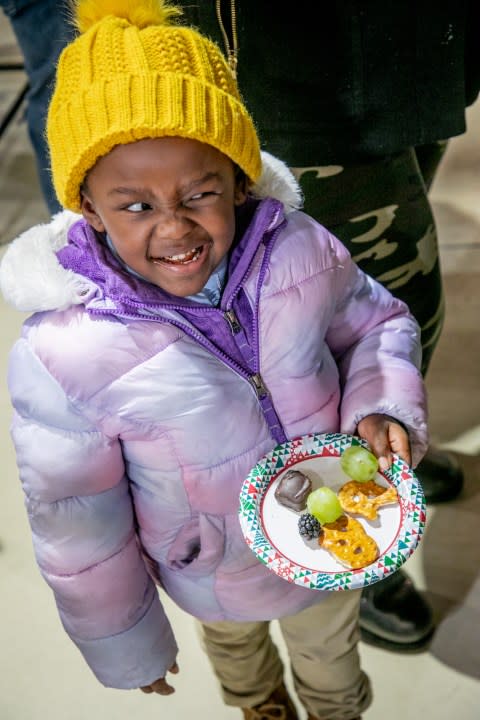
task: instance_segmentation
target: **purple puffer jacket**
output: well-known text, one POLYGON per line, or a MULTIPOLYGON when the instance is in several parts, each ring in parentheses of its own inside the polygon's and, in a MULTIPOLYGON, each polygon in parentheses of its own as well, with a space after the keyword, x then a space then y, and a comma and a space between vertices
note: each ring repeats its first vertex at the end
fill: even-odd
POLYGON ((300 210, 285 215, 281 202, 266 198, 259 203, 248 229, 231 256, 228 281, 219 309, 176 299, 122 271, 83 220, 70 227, 68 246, 63 248, 71 213, 56 216, 51 225, 33 229, 13 243, 2 263, 0 282, 6 298, 20 309, 41 310, 28 319, 10 357, 9 386, 15 411, 12 430, 38 564, 55 597, 64 626, 102 684, 131 689, 161 678, 176 659, 177 647, 152 577, 182 609, 203 620, 242 620, 269 619, 296 612, 323 599, 326 594, 285 582, 259 562, 243 540, 238 517, 240 486, 254 464, 279 441, 312 432, 354 432, 360 418, 373 412, 394 415, 409 428, 415 464, 426 449, 424 385, 419 371, 419 328, 403 304, 356 268, 344 246, 300 210))

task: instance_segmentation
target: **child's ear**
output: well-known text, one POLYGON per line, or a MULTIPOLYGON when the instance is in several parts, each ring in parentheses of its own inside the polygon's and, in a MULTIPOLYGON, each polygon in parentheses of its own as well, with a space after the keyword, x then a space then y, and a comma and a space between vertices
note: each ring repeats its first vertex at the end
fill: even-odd
POLYGON ((83 192, 81 192, 81 211, 83 216, 86 220, 97 232, 104 233, 106 230, 104 225, 100 217, 96 211, 95 206, 91 199, 83 192))
POLYGON ((238 169, 235 175, 235 179, 234 202, 235 206, 239 206, 243 204, 246 200, 250 184, 249 181, 244 172, 238 169))

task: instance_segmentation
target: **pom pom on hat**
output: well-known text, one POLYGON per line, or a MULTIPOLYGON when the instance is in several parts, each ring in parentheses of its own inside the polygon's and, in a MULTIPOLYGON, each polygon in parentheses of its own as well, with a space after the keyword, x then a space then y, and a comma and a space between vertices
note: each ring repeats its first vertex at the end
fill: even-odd
POLYGON ((157 0, 113 0, 73 0, 72 7, 73 22, 81 34, 85 32, 93 25, 109 15, 125 19, 131 24, 139 28, 143 28, 152 25, 169 24, 169 19, 182 14, 181 9, 164 2, 162 3, 157 0))
POLYGON ((172 22, 182 11, 163 0, 76 0, 73 7, 77 27, 83 31, 61 54, 57 70, 56 83, 48 114, 47 131, 53 181, 59 201, 65 208, 80 212, 80 188, 89 170, 116 146, 147 138, 174 136, 189 138, 211 145, 226 155, 245 172, 253 183, 261 173, 260 147, 254 124, 242 101, 235 79, 221 50, 217 45, 194 29, 172 22))

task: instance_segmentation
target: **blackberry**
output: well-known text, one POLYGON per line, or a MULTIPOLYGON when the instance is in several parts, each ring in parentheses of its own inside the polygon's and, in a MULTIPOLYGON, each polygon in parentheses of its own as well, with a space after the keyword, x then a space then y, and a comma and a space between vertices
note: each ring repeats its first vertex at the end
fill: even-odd
POLYGON ((310 540, 316 538, 318 538, 321 532, 321 525, 319 521, 312 515, 308 513, 305 513, 300 516, 298 523, 298 527, 300 535, 305 538, 310 540))

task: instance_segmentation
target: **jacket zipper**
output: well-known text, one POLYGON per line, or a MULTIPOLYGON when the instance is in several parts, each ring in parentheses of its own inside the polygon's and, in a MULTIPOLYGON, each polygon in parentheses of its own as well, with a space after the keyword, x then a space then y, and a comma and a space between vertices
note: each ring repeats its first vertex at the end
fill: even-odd
POLYGON ((222 0, 216 0, 216 13, 219 26, 223 37, 228 63, 234 78, 236 79, 237 75, 238 55, 238 42, 236 22, 236 13, 235 0, 230 0, 230 36, 223 21, 222 12, 222 0))
POLYGON ((238 334, 242 329, 237 317, 233 309, 230 309, 225 311, 224 315, 230 327, 232 334, 238 334))
MULTIPOLYGON (((220 359, 225 365, 229 367, 241 377, 249 382, 255 393, 272 436, 277 443, 283 443, 287 439, 285 433, 270 399, 270 395, 259 373, 252 373, 245 369, 228 355, 216 347, 204 336, 193 329, 189 326, 170 318, 153 317, 145 316, 135 312, 129 313, 116 311, 116 316, 137 320, 168 323, 177 327, 194 339, 209 352, 220 359)), ((110 310, 97 309, 89 309, 89 313, 97 315, 112 315, 110 310)), ((162 306, 155 306, 161 309, 162 306)))
POLYGON ((256 373, 250 376, 250 382, 254 388, 258 398, 261 399, 269 395, 269 393, 266 387, 260 374, 256 373))
MULTIPOLYGON (((130 313, 116 311, 115 316, 138 320, 145 320, 153 322, 160 322, 173 325, 179 328, 187 335, 193 338, 201 345, 207 349, 210 353, 219 358, 239 375, 248 381, 255 390, 258 400, 269 394, 259 373, 252 373, 243 367, 228 355, 215 346, 203 335, 197 332, 189 325, 185 325, 179 321, 165 318, 158 316, 152 317, 142 315, 133 311, 130 313)), ((102 315, 112 315, 112 310, 102 310, 97 308, 88 310, 89 314, 102 315)), ((236 323, 238 330, 242 329, 237 319, 236 323)), ((172 306, 172 309, 180 310, 179 306, 172 306)), ((151 306, 154 308, 162 309, 162 306, 151 306)), ((234 317, 235 315, 233 311, 229 311, 234 317)))

